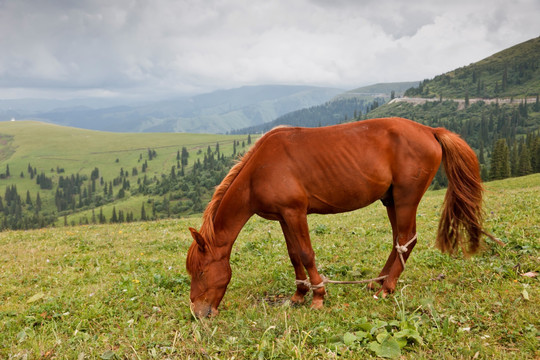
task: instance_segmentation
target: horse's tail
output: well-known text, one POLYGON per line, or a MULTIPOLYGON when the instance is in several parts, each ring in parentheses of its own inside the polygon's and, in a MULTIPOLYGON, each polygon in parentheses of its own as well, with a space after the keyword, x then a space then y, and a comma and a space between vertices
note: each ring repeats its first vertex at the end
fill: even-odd
POLYGON ((485 232, 482 226, 483 218, 482 203, 483 187, 480 174, 480 166, 475 153, 461 137, 443 128, 438 128, 433 130, 435 137, 442 147, 443 163, 448 181, 448 188, 445 196, 441 218, 439 224, 436 245, 441 251, 452 253, 460 246, 466 254, 472 254, 478 251, 482 243, 481 238, 482 234, 493 237, 485 232), (468 240, 463 237, 462 232, 467 232, 468 240))

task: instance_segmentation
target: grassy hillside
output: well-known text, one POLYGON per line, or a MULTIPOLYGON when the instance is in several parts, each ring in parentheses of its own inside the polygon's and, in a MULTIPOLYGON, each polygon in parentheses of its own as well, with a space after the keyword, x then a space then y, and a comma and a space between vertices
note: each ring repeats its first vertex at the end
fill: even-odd
POLYGON ((385 83, 380 83, 362 87, 351 90, 344 93, 345 94, 338 95, 338 97, 343 97, 369 95, 373 95, 381 97, 390 97, 391 93, 394 92, 396 96, 402 96, 406 90, 412 87, 417 86, 419 82, 415 81, 416 82, 407 82, 385 83))
MULTIPOLYGON (((408 118, 432 127, 444 127, 461 135, 476 151, 482 166, 482 177, 486 180, 500 179, 512 176, 520 176, 540 171, 540 101, 538 96, 540 91, 540 37, 507 49, 478 62, 422 82, 417 88, 411 88, 405 92, 405 96, 432 98, 432 102, 420 99, 401 99, 381 105, 359 119, 398 116, 408 118), (479 99, 494 98, 488 102, 479 99)), ((446 186, 446 179, 441 171, 436 178, 436 185, 446 186)))
MULTIPOLYGON (((91 218, 92 209, 96 207, 96 212, 103 208, 104 215, 109 219, 113 209, 134 212, 137 220, 140 216, 141 204, 146 202, 148 212, 152 211, 153 199, 161 201, 166 194, 171 207, 185 200, 189 192, 171 188, 166 193, 148 194, 147 188, 164 181, 163 176, 169 177, 174 166, 176 174, 181 171, 176 155, 185 147, 189 153, 188 163, 185 170, 187 174, 196 162, 203 163, 210 147, 214 157, 217 143, 221 156, 231 159, 233 152, 234 142, 237 141, 237 153, 247 150, 246 136, 233 136, 175 133, 154 133, 146 134, 98 132, 29 121, 16 121, 14 122, 0 122, 0 192, 6 206, 6 188, 16 185, 18 193, 24 203, 28 191, 34 206, 38 191, 43 203, 43 212, 60 218, 62 222, 64 214, 70 224, 73 220, 77 223, 84 217, 91 218), (54 202, 60 178, 70 178, 73 174, 83 179, 79 191, 74 193, 75 207, 60 212, 54 202), (100 171, 96 182, 95 197, 90 205, 78 206, 79 197, 91 184, 91 173, 96 167, 100 171), (41 189, 37 182, 37 177, 40 173, 52 180, 53 185, 51 189, 41 189), (131 184, 121 199, 118 194, 126 180, 131 184), (144 192, 139 190, 145 177, 147 185, 144 192), (28 168, 34 169, 35 175, 32 179, 28 168), (105 186, 112 194, 107 196, 104 194, 105 186), (155 154, 150 161, 149 149, 155 154), (142 168, 146 164, 147 168, 144 173, 142 168), (6 177, 8 166, 10 175, 6 177), (119 176, 123 170, 125 176, 119 176), (95 200, 100 195, 100 201, 95 200)), ((208 198, 214 185, 198 190, 200 196, 208 198)), ((32 212, 31 206, 23 204, 23 211, 32 212)))
MULTIPOLYGON (((250 358, 339 359, 375 358, 376 354, 403 359, 471 358, 486 359, 535 359, 539 357, 539 298, 538 258, 540 254, 540 174, 526 177, 486 183, 486 228, 506 243, 505 248, 490 242, 484 252, 469 259, 441 254, 433 246, 444 191, 428 192, 420 205, 417 218, 419 239, 398 285, 396 294, 385 300, 375 300, 365 286, 329 284, 326 308, 319 311, 310 310, 308 306, 292 307, 287 300, 294 290, 294 274, 278 224, 255 217, 246 225, 235 245, 231 257, 233 276, 217 318, 198 321, 192 318, 189 309, 189 279, 184 266, 186 253, 191 241, 187 226, 200 226, 200 218, 116 225, 98 225, 0 233, 0 357, 8 359, 190 359, 246 359, 250 358)), ((391 249, 391 230, 382 205, 377 203, 355 212, 330 216, 310 216, 311 237, 321 273, 333 279, 357 279, 376 276, 391 249)))
POLYGON ((384 103, 384 98, 377 98, 373 96, 364 96, 362 97, 338 97, 330 101, 323 104, 291 112, 279 117, 275 120, 258 125, 232 131, 233 134, 257 134, 264 133, 280 125, 310 127, 317 127, 333 125, 348 121, 348 119, 352 119, 359 115, 367 113, 372 107, 374 102, 384 103))
POLYGON ((504 50, 478 62, 468 65, 438 76, 430 80, 424 80, 418 87, 407 90, 405 96, 457 98, 474 97, 490 98, 501 97, 522 97, 539 95, 540 89, 540 37, 538 37, 504 50))

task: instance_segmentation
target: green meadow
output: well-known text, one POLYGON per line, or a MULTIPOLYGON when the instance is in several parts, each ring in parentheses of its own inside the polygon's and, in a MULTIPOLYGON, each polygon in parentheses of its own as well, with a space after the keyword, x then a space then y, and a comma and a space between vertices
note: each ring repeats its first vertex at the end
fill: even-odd
MULTIPOLYGON (((287 299, 295 291, 294 274, 278 224, 254 217, 245 226, 233 248, 231 259, 233 277, 216 318, 196 320, 189 310, 189 278, 185 269, 185 256, 191 240, 187 227, 200 227, 201 217, 108 225, 94 225, 0 232, 0 358, 13 359, 356 359, 373 358, 434 359, 535 359, 539 357, 540 313, 539 300, 540 174, 486 183, 485 207, 487 228, 507 245, 487 242, 483 252, 470 258, 442 254, 433 247, 444 191, 428 191, 421 204, 417 216, 419 239, 393 296, 377 300, 364 285, 327 285, 328 296, 323 310, 311 310, 309 304, 293 307, 287 299)), ((391 231, 383 205, 377 204, 346 214, 309 217, 312 240, 320 272, 330 278, 340 280, 361 279, 378 275, 392 246, 391 231)), ((94 151, 116 151, 122 162, 125 156, 119 150, 133 145, 122 144, 120 133, 110 142, 103 133, 103 149, 94 151)), ((140 149, 150 146, 152 134, 140 134, 140 149)), ((199 142, 215 142, 215 138, 200 138, 199 142)), ((30 145, 27 154, 47 158, 48 154, 31 154, 30 145)), ((70 165, 74 169, 86 166, 78 162, 70 165)), ((171 141, 171 156, 177 149, 171 141)), ((56 166, 57 160, 50 159, 50 166, 56 166)), ((22 155, 19 164, 26 165, 22 155)))
MULTIPOLYGON (((241 135, 232 136, 226 135, 174 133, 116 133, 87 130, 61 126, 35 121, 16 121, 12 122, 0 122, 0 191, 0 195, 4 196, 7 187, 16 185, 18 193, 24 202, 28 191, 34 203, 39 191, 43 206, 43 211, 58 218, 56 225, 63 226, 65 222, 79 224, 82 218, 91 219, 93 208, 96 216, 101 210, 108 221, 114 208, 127 212, 134 212, 136 219, 140 219, 141 203, 153 202, 155 198, 162 200, 164 194, 149 196, 136 191, 139 182, 145 178, 154 183, 170 175, 172 166, 179 173, 177 154, 184 146, 189 153, 187 173, 197 161, 202 162, 209 148, 214 151, 218 142, 221 154, 229 158, 233 155, 234 141, 238 142, 235 152, 240 153, 247 149, 247 136, 241 135), (73 174, 87 177, 82 188, 90 186, 90 174, 97 167, 99 171, 99 177, 107 184, 120 177, 122 171, 126 174, 122 179, 130 180, 131 187, 121 199, 117 194, 123 183, 114 187, 114 196, 103 197, 103 185, 97 181, 96 194, 105 198, 102 205, 90 205, 66 211, 58 212, 55 202, 55 196, 60 177, 68 178, 73 174), (53 189, 42 189, 28 173, 29 167, 35 169, 37 175, 43 174, 52 179, 53 189), (155 151, 156 156, 149 160, 148 151, 155 151), (143 173, 142 168, 146 162, 147 170, 143 173), (135 168, 139 173, 135 175, 131 174, 135 168), (4 177, 8 170, 10 176, 4 177)), ((205 190, 203 197, 209 197, 205 190)), ((185 198, 185 193, 177 197, 185 198)), ((146 210, 151 211, 151 203, 146 210)))

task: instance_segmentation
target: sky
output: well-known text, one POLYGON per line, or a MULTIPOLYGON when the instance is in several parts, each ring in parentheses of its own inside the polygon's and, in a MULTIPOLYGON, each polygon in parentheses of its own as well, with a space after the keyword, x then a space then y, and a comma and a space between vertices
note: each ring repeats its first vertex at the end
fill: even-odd
POLYGON ((163 98, 181 95, 190 95, 250 85, 274 84, 309 85, 350 89, 375 83, 424 80, 480 60, 516 44, 540 36, 540 0, 427 0, 413 1, 389 0, 88 0, 0 0, 0 99, 31 98, 65 99, 87 97, 118 98, 163 98))

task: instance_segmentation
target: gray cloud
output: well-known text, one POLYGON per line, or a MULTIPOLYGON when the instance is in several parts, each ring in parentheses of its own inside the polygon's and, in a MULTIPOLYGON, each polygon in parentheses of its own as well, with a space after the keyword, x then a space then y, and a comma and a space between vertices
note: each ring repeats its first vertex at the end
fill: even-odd
POLYGON ((537 0, 499 1, 420 1, 412 2, 390 1, 304 0, 300 1, 184 0, 59 1, 0 0, 0 98, 31 96, 89 96, 141 95, 163 96, 181 93, 195 93, 252 84, 273 83, 308 84, 349 88, 375 82, 420 80, 481 59, 505 48, 540 35, 540 25, 536 18, 540 12, 540 4, 537 0))

